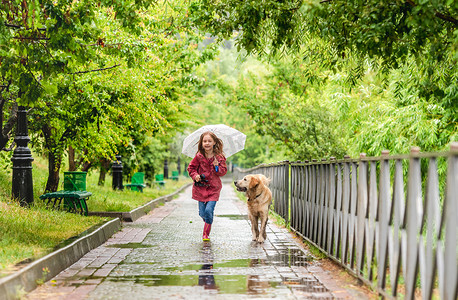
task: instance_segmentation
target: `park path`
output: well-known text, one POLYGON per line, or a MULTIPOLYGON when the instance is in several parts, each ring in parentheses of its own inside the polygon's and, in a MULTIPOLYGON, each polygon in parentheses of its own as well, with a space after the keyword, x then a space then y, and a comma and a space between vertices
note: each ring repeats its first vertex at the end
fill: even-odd
POLYGON ((25 296, 26 299, 232 299, 265 298, 298 299, 323 298, 328 299, 368 299, 367 294, 361 289, 337 278, 338 276, 323 269, 307 250, 284 228, 280 228, 269 221, 267 233, 268 238, 262 245, 251 241, 251 232, 245 204, 238 199, 230 182, 225 182, 216 208, 210 242, 202 242, 201 237, 203 223, 198 214, 197 202, 191 199, 191 187, 187 188, 177 198, 154 210, 147 215, 131 223, 123 223, 123 229, 117 233, 104 244, 88 253, 77 262, 52 279, 25 296))

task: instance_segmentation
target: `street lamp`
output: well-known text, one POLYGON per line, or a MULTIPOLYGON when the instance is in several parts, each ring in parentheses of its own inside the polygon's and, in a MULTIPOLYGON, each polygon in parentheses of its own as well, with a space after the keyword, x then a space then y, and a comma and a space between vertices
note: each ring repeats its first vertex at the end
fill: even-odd
POLYGON ((13 198, 19 199, 21 206, 27 206, 33 203, 33 190, 32 167, 33 158, 30 150, 28 147, 28 143, 30 139, 28 135, 27 112, 26 107, 19 105, 17 115, 17 126, 15 139, 16 147, 11 158, 13 165, 12 195, 13 198))

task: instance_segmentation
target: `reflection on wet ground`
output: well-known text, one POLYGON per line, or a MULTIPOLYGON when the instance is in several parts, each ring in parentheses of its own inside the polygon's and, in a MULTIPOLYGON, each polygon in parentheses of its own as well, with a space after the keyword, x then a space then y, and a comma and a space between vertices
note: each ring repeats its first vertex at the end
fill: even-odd
MULTIPOLYGON (((299 277, 290 268, 295 267, 305 267, 314 259, 295 245, 286 245, 280 240, 278 244, 272 244, 271 248, 251 242, 249 246, 252 251, 248 251, 252 258, 243 258, 224 260, 215 259, 215 252, 212 248, 212 242, 203 242, 198 252, 200 256, 197 263, 185 264, 179 262, 172 266, 171 262, 165 263, 158 263, 153 261, 143 262, 124 262, 119 265, 117 272, 112 272, 106 279, 95 276, 87 276, 85 280, 105 279, 105 284, 117 284, 122 283, 126 284, 139 285, 146 287, 192 287, 199 286, 207 290, 212 290, 219 294, 245 294, 249 295, 268 294, 276 294, 274 290, 286 289, 311 293, 326 293, 327 289, 311 275, 299 277)), ((137 251, 145 251, 141 248, 148 248, 152 245, 140 244, 144 247, 132 243, 127 244, 114 244, 109 247, 131 248, 137 251)))
POLYGON ((272 237, 268 244, 260 245, 254 242, 248 242, 246 250, 243 254, 244 258, 239 257, 234 259, 219 259, 219 242, 202 242, 192 248, 198 255, 192 263, 186 263, 186 259, 169 260, 161 258, 140 261, 139 258, 152 257, 147 251, 152 248, 160 247, 160 245, 151 245, 145 242, 138 245, 134 243, 120 244, 113 244, 109 247, 132 248, 131 259, 123 261, 108 277, 87 276, 84 280, 104 280, 103 286, 115 286, 121 284, 128 286, 143 286, 144 288, 167 287, 171 288, 200 287, 207 291, 211 290, 215 293, 222 295, 264 295, 278 296, 287 291, 320 294, 327 294, 327 289, 314 277, 304 269, 314 259, 293 243, 284 241, 276 238, 271 229, 267 234, 272 237), (302 275, 297 274, 302 267, 302 275), (278 290, 283 292, 278 294, 278 290))

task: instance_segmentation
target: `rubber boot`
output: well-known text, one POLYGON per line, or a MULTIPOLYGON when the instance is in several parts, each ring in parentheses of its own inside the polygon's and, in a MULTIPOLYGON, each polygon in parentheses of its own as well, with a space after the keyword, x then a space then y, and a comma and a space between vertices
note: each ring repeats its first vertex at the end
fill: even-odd
POLYGON ((203 241, 209 241, 210 239, 209 237, 211 229, 211 224, 205 223, 204 225, 203 234, 203 238, 202 236, 203 241))

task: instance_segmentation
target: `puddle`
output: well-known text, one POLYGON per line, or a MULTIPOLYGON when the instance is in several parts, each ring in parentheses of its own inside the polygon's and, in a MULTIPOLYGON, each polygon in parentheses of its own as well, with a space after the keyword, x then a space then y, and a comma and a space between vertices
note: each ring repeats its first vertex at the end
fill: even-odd
POLYGON ((211 289, 216 290, 218 294, 260 294, 265 293, 270 289, 275 288, 281 284, 280 282, 261 280, 259 276, 241 275, 216 275, 205 273, 198 275, 159 275, 137 276, 115 278, 111 277, 107 278, 106 280, 114 282, 129 282, 129 281, 147 286, 202 286, 206 289, 211 289))
POLYGON ((292 248, 293 249, 285 249, 277 252, 273 255, 268 256, 269 262, 274 264, 277 266, 306 266, 314 260, 312 256, 305 253, 300 249, 296 249, 292 248))
POLYGON ((283 278, 282 285, 284 285, 296 290, 298 290, 311 293, 324 293, 328 291, 329 290, 325 287, 319 282, 314 278, 283 278))
POLYGON ((248 215, 241 215, 235 214, 229 215, 229 214, 227 215, 215 215, 215 216, 223 218, 229 218, 231 220, 248 220, 248 215))
MULTIPOLYGON (((265 258, 253 258, 243 259, 225 260, 218 262, 208 258, 203 261, 204 265, 210 262, 212 263, 214 269, 221 270, 229 268, 253 268, 267 266, 285 267, 298 266, 307 266, 309 262, 313 261, 313 257, 305 255, 300 249, 290 249, 287 251, 278 253, 277 251, 275 255, 268 256, 265 258)), ((166 271, 179 271, 200 270, 202 267, 202 263, 195 263, 193 264, 187 264, 180 266, 159 268, 166 271)))
POLYGON ((107 245, 104 247, 117 248, 127 248, 131 249, 146 248, 151 248, 156 246, 150 245, 139 243, 127 243, 125 244, 113 244, 107 245))

